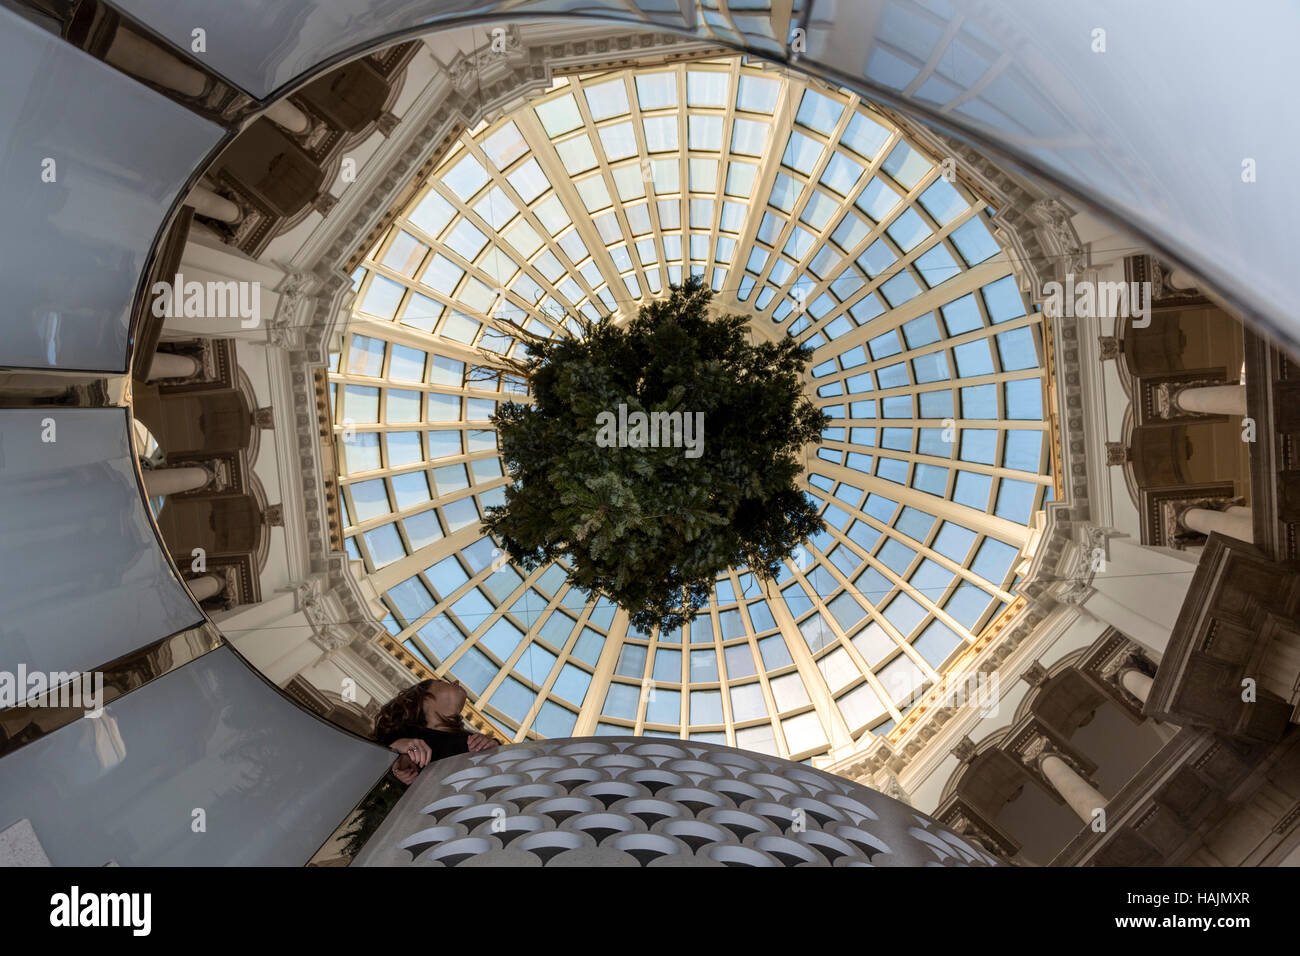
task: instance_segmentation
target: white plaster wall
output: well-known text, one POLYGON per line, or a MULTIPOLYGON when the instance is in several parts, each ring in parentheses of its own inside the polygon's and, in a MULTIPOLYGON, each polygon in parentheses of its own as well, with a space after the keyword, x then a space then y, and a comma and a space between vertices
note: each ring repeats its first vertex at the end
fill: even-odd
POLYGON ((322 655, 321 649, 311 641, 313 631, 304 613, 294 610, 295 598, 291 592, 265 594, 262 604, 240 607, 216 619, 218 625, 232 645, 272 682, 282 685, 322 655))
POLYGON ((399 118, 404 116, 436 72, 437 66, 427 43, 422 42, 408 63, 402 85, 390 111, 399 118))
POLYGON ((351 682, 351 692, 354 696, 354 702, 361 707, 367 706, 373 698, 354 673, 339 666, 331 655, 323 658, 301 672, 301 677, 318 689, 331 691, 347 699, 345 680, 351 682))
MULTIPOLYGON (((1049 669, 1069 654, 1087 647, 1097 640, 1109 625, 1085 615, 1075 612, 1076 616, 1067 628, 1046 646, 1037 659, 1044 668, 1049 669)), ((1021 686, 1029 686, 1022 681, 1021 686)))
POLYGON ((1092 586, 1096 592, 1085 601, 1083 606, 1088 613, 1107 621, 1151 652, 1157 661, 1161 657, 1184 601, 1195 567, 1186 557, 1164 549, 1142 546, 1133 539, 1113 538, 1108 541, 1109 556, 1104 569, 1094 576, 1092 586))

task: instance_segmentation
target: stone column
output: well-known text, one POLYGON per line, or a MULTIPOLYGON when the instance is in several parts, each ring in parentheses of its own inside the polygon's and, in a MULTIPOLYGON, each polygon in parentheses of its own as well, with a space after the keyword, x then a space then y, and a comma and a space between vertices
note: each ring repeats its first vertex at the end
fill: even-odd
POLYGON ((311 130, 311 122, 305 113, 287 100, 280 100, 269 107, 264 114, 270 120, 292 134, 303 134, 311 130))
POLYGON ((1154 680, 1149 676, 1135 668, 1129 667, 1120 672, 1119 681, 1122 687, 1145 704, 1148 697, 1154 680))
POLYGON ((193 206, 197 214, 223 222, 230 223, 237 223, 241 217, 240 209, 235 203, 202 186, 195 186, 191 191, 187 199, 188 203, 193 206))
POLYGON ((219 595, 224 590, 225 582, 223 578, 213 574, 206 574, 195 578, 187 579, 186 583, 197 602, 219 595))
POLYGON ((153 357, 146 376, 146 381, 152 382, 161 379, 189 377, 198 373, 201 367, 199 362, 190 356, 166 352, 156 352, 153 357))
POLYGON ((1246 394, 1246 386, 1242 384, 1226 385, 1200 386, 1181 389, 1175 394, 1174 403, 1178 409, 1187 412, 1236 416, 1243 416, 1247 413, 1246 394))
POLYGON ((1233 506, 1222 512, 1203 508, 1190 508, 1181 514, 1182 523, 1189 529, 1207 535, 1216 532, 1248 543, 1253 542, 1252 512, 1249 507, 1233 506))
POLYGON ((144 471, 144 483, 147 494, 150 498, 200 489, 209 482, 210 476, 204 468, 193 466, 178 467, 148 470, 144 471))
POLYGON ((200 72, 128 30, 119 28, 105 57, 107 61, 138 77, 193 98, 201 97, 207 86, 207 78, 200 72))
POLYGON ((1064 759, 1050 752, 1041 761, 1040 768, 1048 781, 1057 792, 1071 807, 1084 823, 1091 824, 1094 818, 1093 813, 1096 809, 1106 807, 1107 799, 1073 769, 1064 759))

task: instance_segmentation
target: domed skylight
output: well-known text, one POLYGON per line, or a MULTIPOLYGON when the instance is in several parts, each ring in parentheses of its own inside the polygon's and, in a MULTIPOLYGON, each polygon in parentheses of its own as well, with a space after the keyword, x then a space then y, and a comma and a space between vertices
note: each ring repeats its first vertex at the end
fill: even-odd
POLYGON ((803 759, 891 729, 917 687, 931 682, 1014 596, 1013 569, 1032 515, 1052 492, 1045 435, 1041 321, 1019 293, 1010 262, 987 229, 988 210, 858 98, 737 58, 569 77, 513 113, 465 133, 355 275, 354 314, 330 377, 348 548, 389 610, 384 625, 435 672, 460 679, 479 708, 513 739, 627 732, 705 740, 803 759), (561 563, 524 576, 477 530, 486 506, 503 502, 505 478, 488 418, 499 401, 526 400, 523 385, 507 376, 467 383, 467 371, 489 351, 523 357, 522 346, 487 327, 485 316, 505 315, 542 335, 570 334, 573 313, 628 315, 689 273, 701 274, 716 292, 714 308, 750 314, 755 336, 792 335, 817 346, 808 391, 834 420, 808 458, 805 479, 828 524, 766 590, 742 568, 717 581, 713 603, 691 626, 672 634, 631 633, 620 609, 569 587, 561 563))

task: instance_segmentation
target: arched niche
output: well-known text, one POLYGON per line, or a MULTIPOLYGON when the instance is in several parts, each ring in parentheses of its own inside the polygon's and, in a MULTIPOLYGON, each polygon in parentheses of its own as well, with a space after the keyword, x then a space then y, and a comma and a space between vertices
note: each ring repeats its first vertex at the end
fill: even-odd
POLYGON ((1129 322, 1123 330, 1123 358, 1128 369, 1135 378, 1196 369, 1224 368, 1232 378, 1237 376, 1244 358, 1241 324, 1215 305, 1203 303, 1180 308, 1152 311, 1149 326, 1138 327, 1129 322))
POLYGON ((190 497, 183 495, 169 496, 158 517, 159 528, 173 553, 188 563, 192 548, 202 548, 210 556, 256 553, 260 550, 265 527, 263 514, 252 494, 218 497, 190 497))
POLYGON ((1149 489, 1194 486, 1233 481, 1240 478, 1238 458, 1242 442, 1240 424, 1232 421, 1208 421, 1187 424, 1138 426, 1133 429, 1129 445, 1129 463, 1138 489, 1149 489))
POLYGON ((364 58, 352 62, 310 83, 297 93, 296 97, 326 118, 336 127, 350 133, 358 132, 377 119, 383 111, 390 94, 390 82, 364 58))

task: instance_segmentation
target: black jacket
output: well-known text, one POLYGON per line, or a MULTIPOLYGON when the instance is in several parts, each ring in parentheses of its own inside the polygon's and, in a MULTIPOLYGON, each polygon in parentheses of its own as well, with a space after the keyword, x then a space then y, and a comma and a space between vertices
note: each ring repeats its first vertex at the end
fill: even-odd
POLYGON ((379 741, 386 746, 399 739, 406 738, 418 738, 427 743, 432 751, 431 762, 468 751, 468 732, 454 732, 433 730, 426 727, 408 726, 398 730, 387 739, 379 741))

